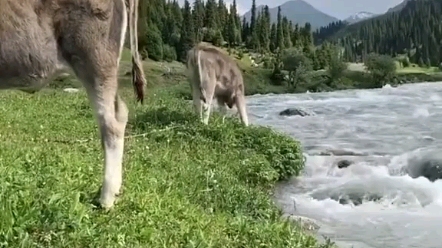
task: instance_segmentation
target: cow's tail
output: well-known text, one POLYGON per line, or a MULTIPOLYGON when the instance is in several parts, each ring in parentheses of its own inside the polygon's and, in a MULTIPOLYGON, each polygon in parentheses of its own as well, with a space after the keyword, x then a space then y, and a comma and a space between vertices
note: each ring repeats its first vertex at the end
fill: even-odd
POLYGON ((201 63, 201 50, 199 49, 197 49, 197 61, 196 61, 198 65, 198 73, 200 85, 199 84, 200 90, 200 100, 203 100, 201 101, 206 102, 206 96, 205 87, 204 87, 207 82, 203 81, 203 73, 201 63))
POLYGON ((138 36, 137 32, 138 12, 138 6, 139 0, 126 0, 126 4, 128 5, 128 12, 130 39, 130 47, 132 58, 132 82, 134 89, 136 95, 137 101, 143 103, 144 97, 144 90, 146 83, 145 75, 143 69, 142 64, 138 50, 138 36))

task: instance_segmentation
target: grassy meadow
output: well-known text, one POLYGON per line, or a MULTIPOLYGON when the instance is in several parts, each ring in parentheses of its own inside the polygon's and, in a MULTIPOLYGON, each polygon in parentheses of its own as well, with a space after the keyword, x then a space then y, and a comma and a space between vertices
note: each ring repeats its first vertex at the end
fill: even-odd
POLYGON ((130 118, 126 132, 126 137, 122 194, 113 209, 106 213, 95 206, 95 200, 101 184, 103 155, 98 134, 97 126, 84 90, 74 93, 63 92, 62 87, 75 86, 79 83, 70 77, 52 82, 48 88, 32 95, 16 91, 0 91, 0 140, 0 247, 235 247, 330 247, 318 243, 295 223, 281 219, 281 212, 274 204, 271 197, 272 189, 277 181, 299 174, 304 165, 300 144, 294 140, 267 128, 254 126, 244 128, 237 119, 228 119, 224 124, 216 113, 208 126, 200 124, 189 103, 182 97, 185 87, 170 83, 184 80, 183 75, 175 71, 182 67, 173 63, 160 64, 146 63, 146 71, 149 83, 146 103, 142 106, 135 104, 132 88, 127 77, 128 65, 124 63, 121 70, 120 91, 130 110, 130 118), (165 65, 172 69, 168 75, 163 75, 165 65))
MULTIPOLYGON (((440 75, 441 71, 436 67, 420 67, 416 64, 412 64, 411 63, 409 67, 404 67, 400 66, 399 62, 396 61, 396 73, 400 75, 409 74, 435 74, 439 73, 440 75)), ((357 71, 362 72, 366 71, 365 66, 363 63, 348 63, 348 70, 353 71, 357 71)))

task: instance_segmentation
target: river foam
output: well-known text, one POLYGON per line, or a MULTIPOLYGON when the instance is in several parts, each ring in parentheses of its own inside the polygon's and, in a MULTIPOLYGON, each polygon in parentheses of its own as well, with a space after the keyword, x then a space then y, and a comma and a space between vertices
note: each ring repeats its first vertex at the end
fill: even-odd
POLYGON ((301 141, 305 150, 306 166, 302 176, 279 185, 276 197, 286 213, 300 215, 315 219, 321 224, 319 234, 326 235, 342 247, 441 247, 439 239, 442 232, 438 227, 442 220, 442 180, 431 181, 422 175, 434 172, 424 172, 429 160, 442 162, 442 111, 442 83, 427 83, 425 84, 403 85, 396 88, 389 87, 373 90, 352 90, 327 93, 313 93, 286 95, 269 95, 253 96, 248 98, 250 117, 253 123, 270 126, 287 133, 301 141), (315 113, 315 116, 299 117, 282 117, 277 114, 288 107, 299 107, 315 113), (343 160, 351 161, 351 165, 346 168, 338 168, 337 163, 343 160))

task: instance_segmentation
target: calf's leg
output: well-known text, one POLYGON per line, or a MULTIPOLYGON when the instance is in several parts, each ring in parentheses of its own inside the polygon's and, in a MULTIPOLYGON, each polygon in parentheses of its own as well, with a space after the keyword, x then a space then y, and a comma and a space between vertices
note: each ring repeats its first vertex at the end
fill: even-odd
POLYGON ((217 105, 218 103, 219 110, 223 117, 222 118, 222 123, 226 122, 225 121, 225 119, 227 115, 227 110, 226 106, 225 101, 220 98, 217 98, 217 105))
POLYGON ((248 117, 247 113, 246 106, 245 98, 243 94, 238 94, 236 98, 236 99, 235 103, 242 122, 245 126, 247 126, 249 125, 248 121, 248 117))
POLYGON ((125 130, 128 119, 128 110, 126 105, 117 94, 117 77, 110 77, 110 78, 97 81, 89 82, 97 86, 100 82, 104 86, 96 88, 87 87, 87 91, 92 104, 94 108, 98 123, 101 136, 101 142, 104 153, 104 175, 100 198, 100 203, 102 207, 109 208, 113 206, 116 197, 120 192, 122 181, 122 165, 124 146, 124 140, 125 130))
POLYGON ((216 81, 214 73, 210 72, 207 75, 203 76, 203 78, 201 82, 201 90, 203 91, 202 96, 201 102, 202 106, 202 122, 207 125, 208 123, 211 111, 212 103, 215 91, 216 83, 216 81))
POLYGON ((101 137, 101 142, 104 152, 104 175, 99 202, 102 207, 107 209, 113 207, 116 197, 120 191, 122 183, 122 165, 124 146, 124 140, 125 130, 128 119, 128 110, 126 105, 117 93, 118 87, 117 73, 118 69, 118 58, 115 56, 104 56, 110 54, 103 49, 103 51, 98 51, 90 54, 89 58, 84 59, 83 62, 73 64, 72 66, 77 75, 82 81, 85 87, 96 117, 101 137), (90 64, 84 61, 91 61, 90 64))
MULTIPOLYGON (((193 106, 196 113, 199 117, 201 120, 202 118, 202 111, 201 96, 201 92, 199 88, 194 85, 194 82, 197 82, 191 80, 190 83, 192 94, 193 106)), ((199 86, 199 83, 198 84, 199 86)))

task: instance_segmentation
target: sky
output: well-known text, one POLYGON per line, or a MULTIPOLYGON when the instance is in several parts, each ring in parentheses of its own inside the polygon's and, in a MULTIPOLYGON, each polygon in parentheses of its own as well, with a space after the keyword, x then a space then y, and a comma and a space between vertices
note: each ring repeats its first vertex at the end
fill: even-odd
MULTIPOLYGON (((313 6, 317 9, 325 13, 335 17, 339 19, 344 19, 355 13, 363 11, 371 12, 376 14, 380 14, 385 12, 390 8, 398 4, 404 0, 304 0, 313 6)), ((252 0, 237 0, 238 11, 241 15, 248 11, 251 8, 252 0)), ((272 8, 280 5, 290 0, 256 0, 256 5, 267 5, 272 8)), ((224 1, 229 4, 233 1, 229 0, 224 1)), ((179 0, 180 4, 184 2, 184 0, 179 0)))

